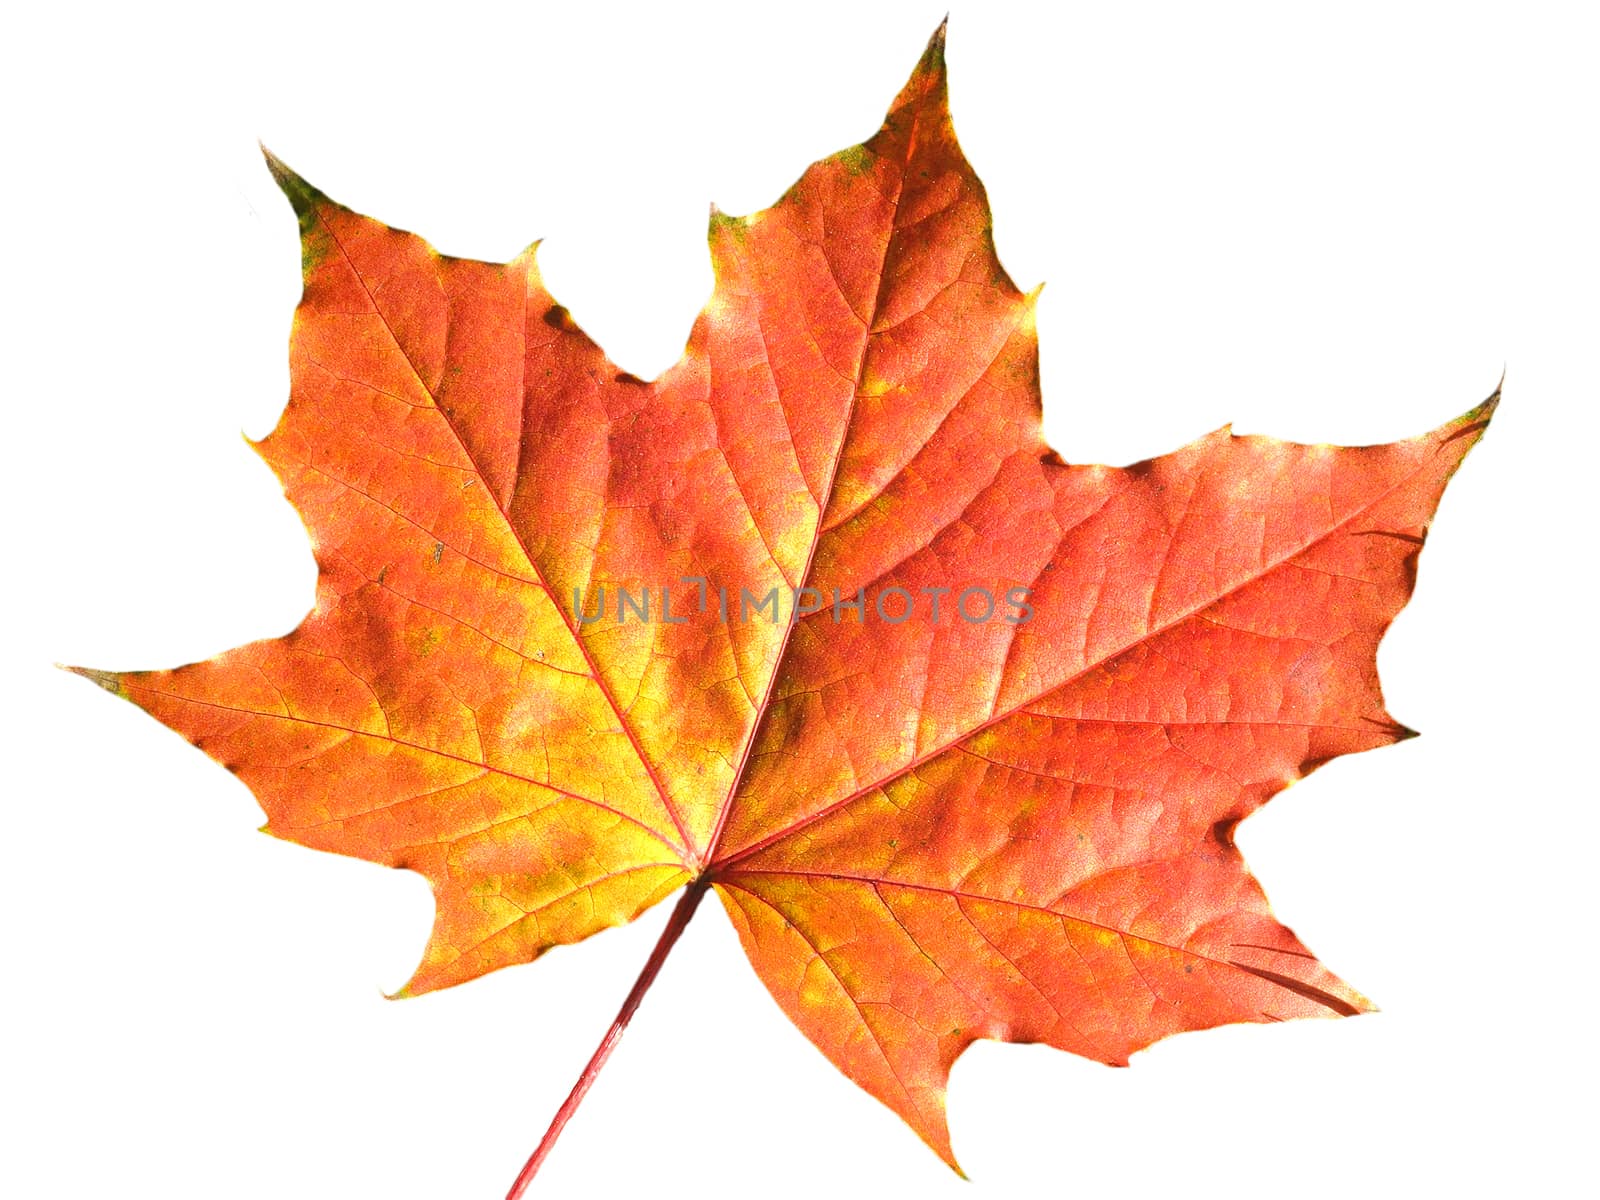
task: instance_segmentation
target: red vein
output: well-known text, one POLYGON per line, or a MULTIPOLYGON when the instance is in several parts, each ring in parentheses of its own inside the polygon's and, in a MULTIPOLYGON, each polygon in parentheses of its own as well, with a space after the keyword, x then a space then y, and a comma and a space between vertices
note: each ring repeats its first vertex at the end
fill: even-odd
MULTIPOLYGON (((875 891, 882 886, 923 892, 949 897, 958 903, 962 900, 1020 909, 1054 917, 1064 922, 1099 930, 1213 965, 1228 967, 1257 977, 1346 1015, 1358 1015, 1362 1010, 1346 1001, 1300 980, 1231 960, 1219 958, 1040 905, 1012 899, 991 897, 956 889, 838 872, 774 869, 742 871, 722 878, 717 882, 753 894, 748 887, 740 887, 736 876, 779 876, 826 879, 867 886, 875 891)), ((1146 987, 1159 999, 1159 995, 1146 979, 1146 987)), ((1143 981, 1144 976, 1134 964, 1143 981)))
POLYGON ((1432 464, 1423 463, 1391 486, 1361 505, 1340 521, 1246 580, 1178 615, 1159 628, 1149 629, 1124 645, 1106 653, 1059 683, 1026 698, 1009 708, 997 712, 981 724, 914 758, 901 768, 808 816, 803 817, 738 851, 716 865, 721 868, 727 868, 895 781, 1054 693, 1065 689, 1105 663, 1145 643, 1260 581, 1331 536, 1413 480, 1432 464))
MULTIPOLYGON (((462 449, 477 476, 485 482, 484 491, 489 495, 512 537, 575 641, 589 668, 591 676, 610 706, 658 794, 661 804, 674 825, 685 849, 694 856, 696 847, 659 776, 601 673, 583 638, 573 625, 499 496, 487 484, 488 478, 446 411, 441 407, 397 336, 363 276, 330 223, 325 220, 319 207, 316 214, 362 289, 395 348, 462 449)), ((524 320, 522 334, 526 352, 526 324, 524 320)))
MULTIPOLYGON (((186 703, 263 719, 280 720, 344 732, 356 737, 368 738, 462 763, 493 773, 608 812, 640 828, 673 850, 683 850, 641 819, 601 802, 481 761, 394 737, 390 733, 378 734, 330 722, 314 720, 289 713, 272 713, 209 701, 201 700, 132 683, 124 675, 120 680, 120 686, 127 691, 139 691, 186 703)), ((365 816, 411 801, 416 797, 408 797, 392 805, 363 811, 352 816, 365 816)))
MULTIPOLYGON (((912 115, 912 123, 907 137, 905 158, 890 205, 889 225, 879 268, 870 320, 865 322, 854 386, 840 430, 838 446, 830 464, 828 477, 823 488, 816 523, 804 563, 797 577, 801 581, 809 580, 814 559, 825 531, 824 526, 859 399, 868 356, 875 335, 872 328, 883 303, 888 257, 898 231, 895 222, 904 188, 905 177, 915 148, 917 125, 921 115, 919 102, 912 115)), ((737 796, 749 771, 752 751, 765 722, 773 693, 780 675, 789 642, 798 623, 791 615, 777 649, 773 664, 727 792, 724 797, 702 863, 703 867, 713 863, 737 796)))

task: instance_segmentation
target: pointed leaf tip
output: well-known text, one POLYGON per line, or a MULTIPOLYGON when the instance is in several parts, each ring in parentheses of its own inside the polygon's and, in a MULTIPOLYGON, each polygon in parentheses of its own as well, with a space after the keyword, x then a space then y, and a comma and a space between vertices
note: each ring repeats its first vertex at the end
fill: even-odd
POLYGON ((892 126, 895 114, 911 108, 918 108, 931 113, 937 113, 940 120, 949 121, 947 77, 945 58, 946 23, 941 23, 930 38, 922 54, 890 108, 889 122, 892 126))
POLYGON ((122 694, 121 677, 118 673, 101 671, 96 669, 57 663, 58 669, 82 676, 107 691, 117 695, 122 694))
POLYGON ((941 22, 929 39, 917 68, 918 74, 925 73, 943 75, 945 68, 945 49, 947 37, 948 14, 941 22))
POLYGON ((1505 372, 1503 367, 1501 378, 1490 395, 1474 410, 1479 419, 1487 421, 1491 418, 1500 403, 1505 376, 1505 372))
POLYGON ((288 199, 298 216, 304 217, 324 195, 273 153, 263 144, 258 144, 267 166, 275 181, 288 199))
POLYGON ((1502 380, 1485 400, 1448 423, 1435 433, 1436 438, 1442 434, 1441 447, 1462 439, 1470 439, 1470 444, 1476 444, 1491 422, 1501 400, 1502 380))

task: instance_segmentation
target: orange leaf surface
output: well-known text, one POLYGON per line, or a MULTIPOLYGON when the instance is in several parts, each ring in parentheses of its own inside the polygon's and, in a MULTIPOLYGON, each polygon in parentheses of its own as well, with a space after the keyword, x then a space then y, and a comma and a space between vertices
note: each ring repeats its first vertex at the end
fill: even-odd
POLYGON ((715 288, 679 363, 652 383, 619 372, 542 286, 533 248, 505 265, 457 259, 333 202, 273 160, 302 225, 305 287, 292 334, 292 395, 278 428, 258 445, 309 528, 320 572, 316 608, 293 633, 172 671, 90 675, 187 737, 250 785, 277 837, 422 873, 435 890, 437 922, 407 995, 460 983, 620 924, 687 884, 678 912, 618 1021, 619 1032, 703 893, 715 889, 759 975, 786 1013, 844 1073, 899 1114, 952 1166, 944 1097, 950 1065, 975 1038, 1043 1042, 1115 1065, 1164 1035, 1227 1023, 1358 1014, 1369 1006, 1276 921, 1231 840, 1236 823, 1321 762, 1410 736, 1384 709, 1374 661, 1379 638, 1411 592, 1417 555, 1444 484, 1487 424, 1495 399, 1412 441, 1357 449, 1219 433, 1124 469, 1066 463, 1042 442, 1033 305, 997 262, 984 190, 957 146, 947 106, 941 30, 874 138, 813 165, 772 209, 710 221, 715 288))

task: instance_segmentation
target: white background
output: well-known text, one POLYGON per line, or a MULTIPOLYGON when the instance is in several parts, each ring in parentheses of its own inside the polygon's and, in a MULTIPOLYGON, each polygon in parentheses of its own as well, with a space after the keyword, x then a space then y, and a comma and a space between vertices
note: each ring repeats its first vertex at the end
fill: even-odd
MULTIPOLYGON (((1223 1196, 1571 1195, 1593 1182, 1581 1150, 1594 1121, 1594 413, 1600 398, 1596 31, 1584 5, 986 5, 952 2, 949 55, 957 129, 990 191, 1002 260, 1023 288, 1048 279, 1040 310, 1047 432, 1066 458, 1121 463, 1169 450, 1218 425, 1309 441, 1370 442, 1418 434, 1471 407, 1507 372, 1501 415, 1444 496, 1415 595, 1379 655, 1392 712, 1424 737, 1330 765, 1244 825, 1239 840, 1286 922, 1384 1011, 1358 1020, 1233 1028, 1170 1039, 1118 1072, 1044 1048, 979 1044, 956 1067, 949 1109, 965 1185, 793 1030, 750 971, 717 904, 705 905, 537 1185, 535 1196, 1223 1196)), ((272 841, 243 785, 138 711, 49 666, 168 667, 294 627, 312 600, 313 566, 299 522, 239 433, 265 434, 287 397, 286 338, 300 279, 294 223, 255 150, 258 137, 332 196, 460 254, 503 260, 538 236, 547 284, 623 367, 648 378, 672 362, 711 283, 703 239, 708 201, 736 214, 771 203, 809 161, 871 134, 946 4, 548 5, 345 8, 283 1, 231 9, 28 7, 4 29, 5 402, 3 940, 0 1191, 10 1196, 488 1200, 503 1194, 644 961, 669 905, 626 928, 440 995, 386 1003, 420 956, 432 905, 421 879, 272 841)))

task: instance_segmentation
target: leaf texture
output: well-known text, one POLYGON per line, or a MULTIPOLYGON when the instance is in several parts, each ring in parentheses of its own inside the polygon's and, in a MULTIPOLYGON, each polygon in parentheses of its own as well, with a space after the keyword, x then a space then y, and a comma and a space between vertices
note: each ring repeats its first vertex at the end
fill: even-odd
POLYGON ((1165 1035, 1232 1022, 1359 1014, 1369 1006, 1276 921, 1231 839, 1236 823, 1321 762, 1410 736, 1385 710, 1374 665, 1377 642, 1411 592, 1417 556, 1444 484, 1486 425, 1497 397, 1422 438, 1369 448, 1315 447, 1220 431, 1166 456, 1121 469, 1066 463, 1041 441, 1034 298, 1014 286, 996 259, 985 192, 958 147, 948 110, 941 30, 872 139, 813 165, 772 209, 710 222, 715 288, 678 364, 652 383, 619 371, 543 287, 533 247, 506 265, 460 260, 337 204, 272 160, 302 225, 305 285, 292 336, 292 397, 278 427, 258 445, 308 527, 320 572, 315 609, 295 632, 176 670, 92 676, 178 731, 248 783, 280 838, 423 873, 434 887, 438 919, 408 995, 450 986, 630 919, 682 886, 715 888, 759 976, 788 1015, 844 1073, 899 1114, 953 1166, 943 1101, 950 1064, 976 1038, 1048 1043, 1113 1065, 1165 1035), (621 592, 655 606, 651 618, 620 608, 621 592), (749 606, 777 589, 776 620, 749 606))

